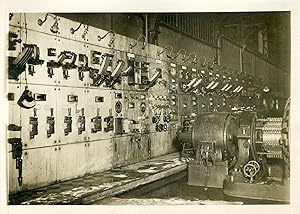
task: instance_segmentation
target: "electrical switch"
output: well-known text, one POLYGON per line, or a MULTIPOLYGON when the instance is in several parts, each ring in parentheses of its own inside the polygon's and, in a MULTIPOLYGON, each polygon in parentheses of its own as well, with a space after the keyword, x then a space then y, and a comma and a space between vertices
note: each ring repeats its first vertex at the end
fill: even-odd
POLYGON ((78 119, 78 134, 82 134, 85 130, 85 120, 86 122, 84 114, 84 108, 81 109, 81 114, 78 119))
POLYGON ((68 71, 77 67, 75 64, 77 56, 74 52, 68 51, 62 51, 58 57, 58 62, 57 60, 58 65, 61 65, 63 70, 63 77, 66 79, 68 79, 69 75, 68 71))
POLYGON ((66 117, 65 115, 64 122, 66 124, 66 128, 64 130, 65 135, 68 135, 71 131, 72 133, 72 119, 71 112, 71 108, 68 108, 68 114, 66 117))
POLYGON ((115 118, 115 134, 123 134, 125 132, 124 129, 123 122, 124 124, 124 118, 115 118))
POLYGON ((12 158, 16 160, 16 169, 17 169, 19 173, 18 174, 18 181, 20 187, 22 184, 23 177, 22 176, 22 156, 23 148, 22 139, 20 138, 9 138, 8 141, 8 143, 12 145, 12 158))
POLYGON ((152 87, 156 84, 157 80, 157 79, 162 77, 162 70, 160 68, 156 68, 156 73, 149 79, 149 83, 147 87, 148 90, 150 87, 152 87))
POLYGON ((53 112, 53 108, 50 108, 50 116, 47 116, 47 123, 49 126, 47 132, 47 136, 48 138, 52 136, 51 135, 55 133, 55 120, 53 112))
POLYGON ((128 63, 128 68, 126 70, 126 74, 128 77, 128 85, 135 85, 136 83, 135 79, 135 75, 136 67, 135 69, 136 62, 135 64, 134 58, 130 58, 129 60, 128 58, 127 65, 128 63))
POLYGON ((190 92, 193 88, 192 86, 194 85, 197 79, 195 78, 193 79, 189 82, 189 83, 185 85, 184 92, 186 93, 190 92))
POLYGON ((96 117, 92 118, 91 121, 94 125, 94 126, 91 130, 92 133, 97 133, 97 132, 102 130, 102 119, 100 115, 100 110, 101 109, 97 108, 97 113, 96 117))
POLYGON ((113 87, 116 83, 121 81, 120 77, 122 73, 122 70, 125 64, 126 63, 122 60, 119 60, 116 67, 113 71, 110 77, 106 83, 106 86, 111 87, 113 87))
POLYGON ((18 57, 9 57, 9 79, 13 79, 18 80, 18 76, 26 69, 27 62, 29 66, 31 70, 30 69, 30 74, 33 75, 34 71, 32 68, 33 65, 38 65, 43 64, 44 61, 39 58, 39 48, 34 44, 24 44, 24 47, 18 57))
POLYGON ((13 32, 9 32, 9 46, 8 50, 12 50, 12 51, 16 50, 16 45, 17 43, 21 43, 23 41, 20 39, 18 39, 18 34, 17 34, 13 32))
POLYGON ((79 54, 79 59, 78 74, 79 80, 83 81, 84 77, 84 72, 87 72, 91 69, 88 66, 88 59, 87 55, 83 54, 79 54))
POLYGON ((91 64, 100 64, 100 59, 102 58, 100 58, 102 53, 97 51, 93 51, 92 49, 91 54, 91 64))
MULTIPOLYGON (((33 49, 33 53, 31 58, 29 59, 27 63, 28 63, 28 73, 33 76, 34 72, 35 74, 34 65, 40 65, 44 63, 44 62, 45 61, 40 59, 40 54, 39 47, 36 45, 30 45, 33 49)), ((26 44, 23 45, 26 47, 26 44)))
POLYGON ((30 117, 30 122, 29 122, 32 127, 30 133, 30 139, 33 139, 35 135, 38 135, 38 124, 37 109, 35 108, 33 109, 34 113, 34 116, 32 117, 30 117))
POLYGON ((100 68, 99 70, 95 70, 95 69, 90 70, 90 75, 89 75, 93 80, 93 86, 97 86, 98 87, 102 85, 105 81, 109 80, 110 77, 111 79, 111 71, 108 71, 109 66, 111 69, 112 63, 113 55, 109 54, 103 54, 101 58, 102 58, 101 65, 100 63, 100 68))
POLYGON ((114 117, 112 115, 112 111, 113 110, 109 109, 109 116, 104 118, 104 122, 106 123, 106 127, 104 129, 105 132, 113 131, 114 129, 114 117))
MULTIPOLYGON (((54 74, 54 70, 52 69, 57 68, 58 68, 62 65, 60 64, 59 63, 52 59, 53 60, 49 60, 47 63, 47 69, 48 77, 52 78, 54 74)), ((50 51, 48 48, 48 56, 56 56, 56 49, 52 48, 50 48, 50 51)))
POLYGON ((149 80, 148 76, 149 70, 148 72, 149 67, 149 63, 147 62, 143 62, 142 60, 141 65, 141 84, 146 86, 147 85, 149 84, 149 80))

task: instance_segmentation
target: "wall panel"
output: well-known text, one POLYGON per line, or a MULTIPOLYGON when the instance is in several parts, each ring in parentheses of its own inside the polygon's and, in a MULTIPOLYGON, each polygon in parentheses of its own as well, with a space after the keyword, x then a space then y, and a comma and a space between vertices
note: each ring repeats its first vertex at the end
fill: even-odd
MULTIPOLYGON (((35 96, 40 96, 46 99, 44 100, 36 101, 34 108, 29 109, 21 108, 21 125, 22 127, 21 136, 24 143, 24 147, 29 148, 35 148, 47 146, 55 145, 59 132, 58 125, 59 119, 58 121, 57 100, 57 89, 55 86, 47 85, 29 85, 28 88, 34 92, 35 96), (54 132, 50 136, 46 135, 50 125, 47 122, 47 117, 51 117, 49 116, 53 116, 55 121, 54 128, 54 132), (37 122, 37 133, 35 130, 35 126, 34 122, 37 122)), ((26 85, 22 84, 21 89, 22 93, 25 89, 26 85)))
POLYGON ((237 45, 231 42, 226 39, 222 39, 221 52, 221 65, 227 65, 231 68, 235 70, 235 73, 239 73, 240 71, 240 47, 237 45))

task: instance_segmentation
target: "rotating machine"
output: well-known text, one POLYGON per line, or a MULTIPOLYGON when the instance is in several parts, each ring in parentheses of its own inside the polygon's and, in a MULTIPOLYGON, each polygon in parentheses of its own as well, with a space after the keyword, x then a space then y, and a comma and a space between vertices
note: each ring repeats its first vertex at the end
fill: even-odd
POLYGON ((289 201, 289 112, 289 100, 286 105, 283 118, 257 118, 256 111, 217 112, 201 113, 195 119, 190 121, 190 126, 183 129, 178 135, 177 140, 182 144, 182 156, 189 157, 188 172, 188 185, 199 186, 203 186, 206 191, 209 187, 219 188, 223 188, 224 194, 237 197, 287 202, 289 201))

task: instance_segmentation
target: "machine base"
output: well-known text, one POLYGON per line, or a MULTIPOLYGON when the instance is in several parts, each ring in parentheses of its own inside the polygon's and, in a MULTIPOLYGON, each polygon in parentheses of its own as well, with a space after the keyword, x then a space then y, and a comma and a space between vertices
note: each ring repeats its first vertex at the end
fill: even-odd
MULTIPOLYGON (((226 177, 228 174, 228 165, 227 161, 223 162, 219 162, 212 166, 209 166, 209 176, 207 182, 207 187, 222 188, 223 188, 223 181, 226 177)), ((206 173, 206 166, 192 162, 188 164, 188 185, 197 186, 205 186, 205 182, 207 174, 206 173)))
POLYGON ((289 203, 289 185, 285 185, 279 186, 264 184, 259 184, 249 183, 236 181, 232 182, 229 176, 224 180, 223 186, 224 186, 223 192, 227 195, 237 197, 256 199, 268 200, 285 202, 289 203))

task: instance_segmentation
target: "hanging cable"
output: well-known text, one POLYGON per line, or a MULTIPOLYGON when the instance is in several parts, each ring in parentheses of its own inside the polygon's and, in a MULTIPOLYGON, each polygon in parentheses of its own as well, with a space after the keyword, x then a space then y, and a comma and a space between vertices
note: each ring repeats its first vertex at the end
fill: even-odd
POLYGON ((181 48, 173 58, 174 59, 176 59, 183 50, 185 54, 183 54, 183 58, 185 58, 186 52, 186 50, 182 49, 181 48))
POLYGON ((167 49, 170 48, 172 49, 167 53, 166 54, 167 57, 172 59, 174 57, 171 56, 174 50, 175 49, 171 46, 169 45, 165 47, 165 50, 169 50, 167 49))
POLYGON ((54 15, 49 13, 46 13, 44 20, 40 19, 39 18, 37 22, 39 26, 42 26, 47 20, 48 16, 52 17, 55 21, 53 25, 50 27, 50 31, 53 33, 58 33, 59 29, 58 24, 58 20, 57 16, 54 15))
POLYGON ((186 60, 184 60, 184 62, 188 62, 189 60, 193 59, 192 62, 193 63, 195 63, 195 61, 197 58, 196 53, 193 52, 189 54, 186 60), (194 56, 192 59, 191 56, 194 55, 194 56))
POLYGON ((77 31, 79 30, 82 25, 82 23, 80 23, 78 27, 76 29, 72 28, 70 30, 71 34, 73 34, 77 31))
POLYGON ((38 25, 42 26, 47 20, 48 16, 53 17, 51 18, 55 19, 56 23, 57 21, 57 16, 54 15, 49 13, 46 13, 44 20, 40 19, 38 19, 38 25))
POLYGON ((201 58, 204 58, 204 61, 201 65, 204 67, 207 61, 207 58, 204 56, 200 56, 198 59, 198 61, 195 60, 194 63, 197 64, 198 64, 201 58))
POLYGON ((146 41, 146 37, 142 34, 141 33, 134 44, 130 43, 129 48, 131 49, 137 45, 139 40, 141 40, 139 39, 143 37, 144 39, 142 48, 144 51, 146 41))
POLYGON ((108 31, 106 34, 102 35, 104 36, 99 36, 99 34, 97 38, 98 40, 99 41, 100 41, 105 38, 108 34, 112 34, 113 36, 113 37, 109 42, 108 46, 111 47, 114 42, 116 36, 116 32, 113 30, 108 31))
MULTIPOLYGON (((26 13, 24 13, 24 17, 25 27, 25 44, 27 44, 27 37, 28 33, 27 24, 26 13)), ((25 71, 25 80, 26 88, 28 88, 27 74, 27 70, 25 69, 24 73, 25 71)))
POLYGON ((97 39, 98 37, 98 41, 100 41, 106 37, 107 35, 111 33, 116 34, 116 32, 112 30, 108 31, 104 36, 100 36, 98 35, 97 39))

